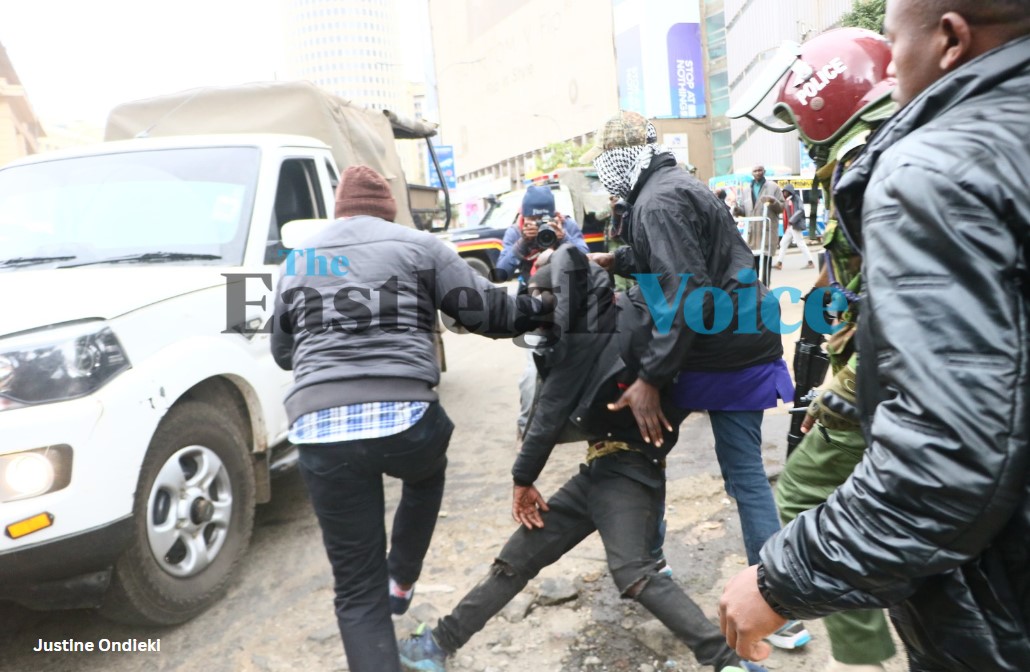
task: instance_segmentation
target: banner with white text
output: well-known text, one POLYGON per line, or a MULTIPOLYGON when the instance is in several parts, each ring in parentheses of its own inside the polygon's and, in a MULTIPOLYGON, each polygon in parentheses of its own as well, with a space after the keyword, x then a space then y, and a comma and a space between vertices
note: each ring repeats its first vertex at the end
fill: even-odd
POLYGON ((704 88, 704 54, 698 3, 672 2, 665 0, 612 0, 620 108, 635 111, 649 118, 701 118, 706 116, 704 88))

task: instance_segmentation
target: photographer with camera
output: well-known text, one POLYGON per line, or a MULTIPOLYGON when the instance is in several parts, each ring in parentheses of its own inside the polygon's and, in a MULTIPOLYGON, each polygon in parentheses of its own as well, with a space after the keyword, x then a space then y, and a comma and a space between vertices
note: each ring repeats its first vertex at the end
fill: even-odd
MULTIPOLYGON (((525 291, 540 253, 547 249, 555 249, 564 243, 572 244, 584 253, 590 252, 581 231, 573 219, 556 212, 554 195, 548 186, 530 186, 524 195, 519 218, 506 232, 503 239, 503 249, 496 265, 495 281, 505 281, 517 275, 519 282, 519 292, 525 291)), ((536 387, 537 372, 531 349, 527 349, 527 363, 519 382, 520 396, 520 412, 517 422, 517 436, 520 440, 525 432, 536 387)))
POLYGON ((496 265, 496 281, 506 281, 518 275, 520 288, 526 286, 537 258, 544 249, 553 249, 564 243, 572 244, 585 253, 589 251, 580 228, 573 219, 555 211, 554 195, 548 186, 530 186, 524 195, 519 219, 506 231, 503 240, 503 248, 496 265))

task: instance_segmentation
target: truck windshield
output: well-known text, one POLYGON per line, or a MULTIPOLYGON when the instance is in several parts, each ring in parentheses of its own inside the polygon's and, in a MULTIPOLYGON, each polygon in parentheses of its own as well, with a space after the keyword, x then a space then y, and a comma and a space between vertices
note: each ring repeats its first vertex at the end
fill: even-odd
POLYGON ((237 265, 242 263, 260 159, 258 148, 213 147, 139 151, 55 160, 0 169, 0 270, 93 264, 139 255, 139 263, 169 263, 168 259, 154 253, 178 252, 176 263, 237 265))

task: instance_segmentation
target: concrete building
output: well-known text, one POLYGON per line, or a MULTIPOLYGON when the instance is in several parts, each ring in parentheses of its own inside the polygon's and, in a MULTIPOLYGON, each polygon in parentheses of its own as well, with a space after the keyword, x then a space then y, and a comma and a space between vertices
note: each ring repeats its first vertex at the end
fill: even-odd
MULTIPOLYGON (((515 185, 534 168, 534 158, 542 154, 548 144, 561 141, 590 142, 597 126, 620 109, 636 109, 655 121, 661 141, 672 148, 681 162, 696 165, 702 180, 714 174, 711 110, 725 112, 730 97, 725 65, 725 40, 717 51, 722 67, 721 87, 707 81, 708 63, 705 34, 713 29, 705 23, 704 0, 673 3, 663 0, 510 0, 503 3, 486 0, 429 0, 439 113, 444 144, 454 145, 456 171, 463 182, 503 176, 515 185)), ((726 146, 730 145, 728 120, 722 119, 726 146)))
POLYGON ((436 66, 435 80, 443 143, 453 145, 457 172, 461 181, 482 181, 504 176, 517 185, 549 143, 560 141, 588 142, 599 123, 635 99, 638 77, 663 76, 667 65, 660 50, 674 38, 643 31, 644 39, 634 36, 635 22, 662 12, 697 12, 703 49, 699 56, 704 72, 703 117, 688 119, 651 105, 661 141, 675 148, 680 159, 697 165, 700 178, 748 169, 758 161, 791 173, 799 170, 798 134, 775 135, 746 121, 732 121, 724 116, 732 100, 745 91, 775 49, 786 39, 799 41, 838 24, 842 15, 851 9, 853 0, 689 0, 685 4, 658 0, 509 0, 503 3, 486 0, 428 0, 436 66), (642 59, 636 69, 626 62, 627 50, 639 49, 642 59))
MULTIPOLYGON (((808 38, 839 25, 842 16, 853 8, 851 0, 725 0, 706 3, 709 9, 708 20, 713 26, 722 21, 725 33, 725 76, 728 80, 730 100, 735 100, 749 88, 782 42, 789 40, 803 42, 808 38)), ((725 157, 730 154, 735 172, 748 172, 753 164, 762 163, 796 175, 800 166, 800 143, 796 132, 778 134, 762 129, 747 119, 733 120, 727 126, 724 118, 713 120, 713 139, 715 143, 715 155, 724 159, 720 166, 725 167, 725 157)), ((770 95, 755 112, 760 119, 770 115, 774 95, 770 95)))
POLYGON ((11 161, 40 151, 40 141, 45 135, 41 125, 35 114, 5 49, 0 44, 0 166, 11 161))
POLYGON ((441 143, 454 146, 455 168, 461 182, 489 176, 507 176, 514 185, 534 167, 533 156, 550 143, 579 138, 594 132, 603 119, 618 110, 615 63, 613 56, 610 5, 592 0, 509 0, 501 3, 488 0, 430 0, 429 7, 435 66, 436 95, 442 134, 441 143))
POLYGON ((405 98, 405 85, 401 70, 398 22, 396 0, 282 0, 284 58, 287 78, 308 80, 335 95, 379 109, 396 109, 407 113, 412 106, 405 98))
MULTIPOLYGON (((398 10, 404 5, 398 0, 281 0, 282 28, 286 78, 306 80, 335 95, 375 109, 388 109, 407 117, 417 117, 416 101, 424 99, 424 88, 406 81, 401 49, 398 10)), ((425 150, 418 147, 420 143, 404 142, 397 145, 408 182, 425 183, 425 150)))

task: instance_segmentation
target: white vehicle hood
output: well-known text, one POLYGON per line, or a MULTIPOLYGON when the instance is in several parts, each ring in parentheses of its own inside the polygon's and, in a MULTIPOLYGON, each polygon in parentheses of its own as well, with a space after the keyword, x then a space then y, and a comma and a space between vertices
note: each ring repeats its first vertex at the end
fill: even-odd
POLYGON ((135 265, 125 263, 112 266, 60 269, 0 271, 0 336, 59 323, 93 318, 111 319, 149 305, 196 291, 225 286, 227 279, 221 274, 243 272, 240 267, 204 266, 135 265))

